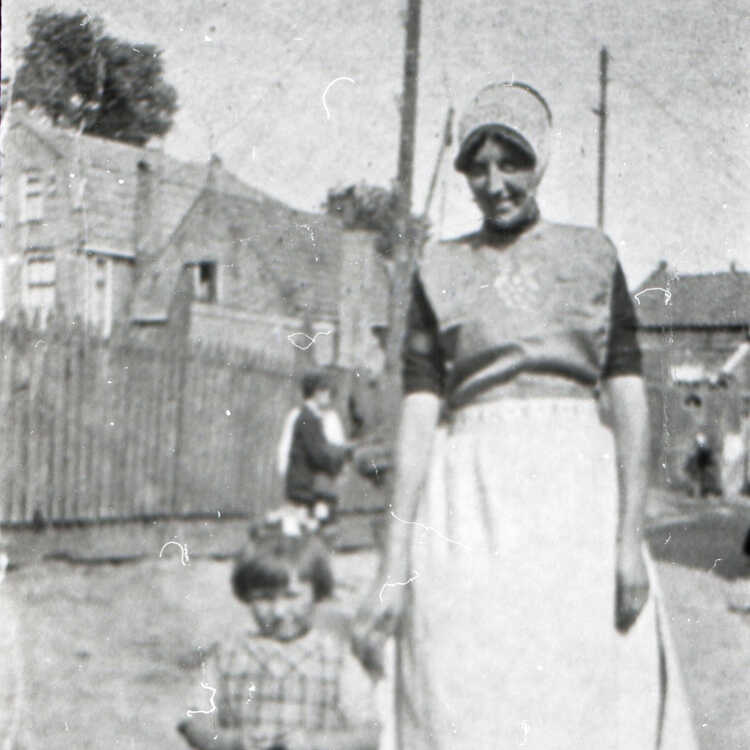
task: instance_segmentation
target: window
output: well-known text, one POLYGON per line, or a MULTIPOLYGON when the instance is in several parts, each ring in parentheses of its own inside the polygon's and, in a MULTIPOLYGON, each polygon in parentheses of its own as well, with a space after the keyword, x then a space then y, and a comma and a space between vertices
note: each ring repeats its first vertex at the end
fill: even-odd
POLYGON ((217 301, 217 265, 215 261, 201 261, 193 265, 193 297, 195 301, 210 303, 217 301))
POLYGON ((108 336, 111 330, 112 284, 111 277, 112 259, 91 254, 87 258, 86 289, 86 319, 88 324, 104 336, 108 336))
POLYGON ((22 177, 21 183, 20 218, 20 222, 39 221, 43 218, 43 185, 41 172, 38 170, 29 170, 22 177))
POLYGON ((32 315, 39 312, 43 323, 48 315, 54 308, 55 302, 56 268, 54 255, 46 253, 36 252, 26 257, 24 290, 25 300, 25 306, 32 315))

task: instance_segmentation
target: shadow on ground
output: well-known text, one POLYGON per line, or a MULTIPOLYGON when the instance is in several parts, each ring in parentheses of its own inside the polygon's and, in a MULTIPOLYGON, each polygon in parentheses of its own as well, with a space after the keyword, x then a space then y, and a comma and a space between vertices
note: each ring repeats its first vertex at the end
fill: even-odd
POLYGON ((750 527, 750 508, 733 508, 724 506, 695 515, 688 519, 661 523, 648 534, 651 552, 654 558, 660 561, 673 563, 690 568, 710 571, 727 580, 734 580, 738 578, 750 578, 750 557, 743 550, 750 527))

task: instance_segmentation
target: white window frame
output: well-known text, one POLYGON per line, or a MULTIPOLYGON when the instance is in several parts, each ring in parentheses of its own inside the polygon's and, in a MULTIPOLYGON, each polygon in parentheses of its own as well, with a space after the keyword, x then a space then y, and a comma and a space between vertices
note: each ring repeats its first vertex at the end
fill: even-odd
POLYGON ((42 171, 38 169, 30 169, 23 174, 20 183, 21 194, 20 199, 19 219, 22 223, 39 221, 43 221, 44 211, 44 196, 45 188, 42 171))
POLYGON ((23 298, 24 308, 33 315, 37 309, 41 312, 41 321, 44 326, 47 315, 54 310, 56 293, 56 260, 53 252, 46 250, 35 250, 26 254, 23 269, 23 298), (38 297, 47 297, 43 303, 39 305, 38 297))
POLYGON ((96 253, 89 253, 86 257, 86 305, 85 318, 87 323, 93 327, 105 337, 110 336, 112 323, 113 283, 113 258, 96 253), (97 288, 100 284, 103 289, 103 294, 97 294, 97 288))

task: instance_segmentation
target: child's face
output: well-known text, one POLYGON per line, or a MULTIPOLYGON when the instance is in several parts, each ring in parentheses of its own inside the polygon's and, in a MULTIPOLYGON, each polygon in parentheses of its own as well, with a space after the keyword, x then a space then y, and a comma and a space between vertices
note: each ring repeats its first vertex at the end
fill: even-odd
POLYGON ((310 630, 314 605, 313 587, 311 583, 291 578, 289 584, 285 587, 258 590, 254 592, 250 604, 254 618, 262 635, 281 641, 289 641, 301 637, 310 630))

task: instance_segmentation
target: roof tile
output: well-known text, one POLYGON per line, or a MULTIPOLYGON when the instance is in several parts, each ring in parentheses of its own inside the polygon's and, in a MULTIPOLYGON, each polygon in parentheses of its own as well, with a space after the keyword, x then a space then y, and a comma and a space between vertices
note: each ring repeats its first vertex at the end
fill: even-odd
POLYGON ((717 272, 697 275, 676 275, 662 265, 643 282, 635 293, 637 314, 642 327, 691 327, 708 328, 750 325, 750 273, 738 271, 717 272))

